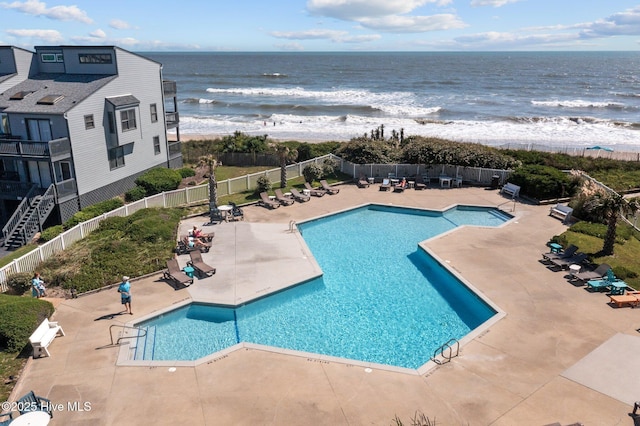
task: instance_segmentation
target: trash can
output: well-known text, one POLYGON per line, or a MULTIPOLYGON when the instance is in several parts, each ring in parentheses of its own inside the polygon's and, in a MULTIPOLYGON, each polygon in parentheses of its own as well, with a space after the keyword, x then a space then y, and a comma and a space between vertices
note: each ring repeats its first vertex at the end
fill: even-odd
POLYGON ((496 189, 499 187, 500 177, 499 175, 493 175, 492 178, 490 188, 492 189, 496 189))

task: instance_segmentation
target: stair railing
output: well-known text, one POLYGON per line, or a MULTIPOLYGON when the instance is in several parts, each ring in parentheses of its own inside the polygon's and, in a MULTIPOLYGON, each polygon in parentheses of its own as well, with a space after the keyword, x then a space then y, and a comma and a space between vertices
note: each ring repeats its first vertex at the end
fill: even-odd
POLYGON ((36 193, 37 185, 32 185, 28 192, 23 198, 21 202, 8 221, 6 225, 2 228, 3 237, 5 244, 7 243, 9 238, 18 226, 23 216, 28 210, 30 207, 34 197, 37 195, 36 193))

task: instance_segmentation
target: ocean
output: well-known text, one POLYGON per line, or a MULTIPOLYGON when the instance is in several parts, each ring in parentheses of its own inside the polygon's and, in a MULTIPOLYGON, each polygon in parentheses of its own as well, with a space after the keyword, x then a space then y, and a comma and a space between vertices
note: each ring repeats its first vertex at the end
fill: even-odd
POLYGON ((309 53, 151 52, 142 54, 162 64, 164 79, 177 81, 180 118, 180 133, 188 135, 228 135, 238 131, 253 135, 266 135, 277 140, 322 141, 344 141, 367 134, 383 124, 386 137, 402 130, 405 135, 423 135, 496 146, 535 145, 582 147, 601 146, 624 151, 640 151, 640 52, 455 52, 445 53, 413 52, 309 53))

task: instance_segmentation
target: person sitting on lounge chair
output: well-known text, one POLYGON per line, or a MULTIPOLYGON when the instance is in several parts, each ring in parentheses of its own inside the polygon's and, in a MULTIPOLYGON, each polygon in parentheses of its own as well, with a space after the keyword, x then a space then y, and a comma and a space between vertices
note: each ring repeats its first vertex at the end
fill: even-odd
POLYGON ((205 248, 206 249, 209 247, 200 239, 196 237, 190 236, 188 236, 188 246, 191 248, 195 247, 196 248, 201 249, 205 248))
POLYGON ((205 242, 211 242, 213 238, 213 235, 204 233, 201 229, 199 229, 194 225, 192 230, 190 231, 189 235, 199 240, 204 243, 205 242))

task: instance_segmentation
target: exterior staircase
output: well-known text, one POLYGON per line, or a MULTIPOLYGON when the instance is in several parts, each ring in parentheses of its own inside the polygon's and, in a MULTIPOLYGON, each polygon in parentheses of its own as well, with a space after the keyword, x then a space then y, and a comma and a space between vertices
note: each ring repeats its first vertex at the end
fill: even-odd
POLYGON ((55 186, 52 184, 42 195, 38 194, 35 186, 30 190, 2 230, 3 238, 3 245, 9 249, 15 249, 24 246, 33 238, 36 233, 41 231, 44 223, 55 207, 55 186))

